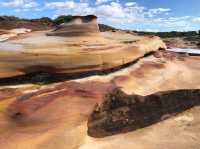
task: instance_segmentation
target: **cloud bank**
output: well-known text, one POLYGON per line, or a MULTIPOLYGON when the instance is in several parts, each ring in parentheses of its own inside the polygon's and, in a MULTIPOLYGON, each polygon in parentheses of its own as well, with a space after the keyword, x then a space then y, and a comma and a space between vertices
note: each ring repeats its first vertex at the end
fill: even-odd
POLYGON ((130 2, 124 2, 121 0, 97 0, 93 1, 89 0, 78 0, 80 1, 68 0, 61 1, 56 0, 49 2, 40 3, 36 0, 10 0, 12 1, 0 2, 0 7, 8 8, 12 8, 19 11, 36 11, 41 10, 54 12, 52 16, 49 16, 54 18, 60 15, 81 15, 94 14, 98 16, 100 23, 104 23, 123 28, 135 29, 142 30, 146 29, 153 30, 174 30, 172 29, 181 30, 193 30, 194 28, 193 23, 200 23, 200 17, 189 16, 185 16, 177 17, 170 14, 174 11, 170 8, 157 8, 149 9, 145 7, 134 1, 130 2), (145 28, 148 26, 149 28, 145 28))

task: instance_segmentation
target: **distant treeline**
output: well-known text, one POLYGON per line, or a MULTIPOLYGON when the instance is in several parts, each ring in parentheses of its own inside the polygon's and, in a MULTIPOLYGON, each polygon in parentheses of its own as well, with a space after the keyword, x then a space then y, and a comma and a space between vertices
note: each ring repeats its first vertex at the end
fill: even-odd
POLYGON ((39 20, 48 22, 52 22, 55 21, 47 17, 43 17, 38 19, 26 19, 13 16, 0 16, 0 21, 39 21, 39 20))
MULTIPOLYGON (((24 19, 13 16, 0 16, 0 23, 3 22, 43 22, 44 25, 50 24, 54 24, 55 26, 63 23, 66 23, 72 20, 73 18, 73 16, 71 15, 62 15, 60 16, 56 17, 58 18, 52 19, 47 17, 43 17, 38 19, 24 19)), ((108 25, 100 24, 99 25, 100 31, 103 31, 116 30, 115 28, 108 25)))
POLYGON ((60 16, 54 19, 48 18, 49 17, 44 17, 37 19, 25 19, 13 16, 0 16, 0 21, 35 21, 40 20, 50 22, 54 22, 56 24, 60 24, 62 23, 71 21, 73 18, 73 16, 69 15, 65 16, 60 16))
POLYGON ((137 31, 133 31, 140 35, 154 35, 158 36, 162 38, 166 38, 179 37, 184 37, 199 36, 200 34, 200 29, 198 32, 196 31, 179 32, 178 31, 164 32, 149 32, 137 31))
MULTIPOLYGON (((38 19, 24 19, 13 16, 0 16, 0 22, 3 21, 12 21, 10 22, 17 21, 22 21, 39 22, 44 22, 46 24, 51 24, 58 25, 64 23, 66 23, 72 20, 73 18, 73 16, 71 15, 61 15, 54 19, 48 18, 49 17, 45 17, 38 19)), ((176 31, 168 32, 153 32, 135 31, 131 31, 135 33, 136 33, 140 35, 154 35, 158 36, 162 38, 179 37, 187 37, 196 36, 200 36, 200 29, 199 32, 194 31, 180 32, 176 31)), ((101 31, 118 30, 113 27, 109 26, 110 25, 99 24, 100 30, 101 31)))

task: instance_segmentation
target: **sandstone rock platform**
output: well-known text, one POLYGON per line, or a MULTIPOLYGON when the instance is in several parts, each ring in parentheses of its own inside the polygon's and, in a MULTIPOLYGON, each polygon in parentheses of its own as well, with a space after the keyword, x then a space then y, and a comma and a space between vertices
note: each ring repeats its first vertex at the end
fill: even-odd
MULTIPOLYGON (((1 87, 0 91, 1 95, 0 99, 0 144, 6 149, 12 149, 14 148, 25 149, 30 145, 30 149, 52 149, 56 148, 65 149, 67 145, 67 149, 110 149, 114 148, 125 149, 133 148, 140 149, 144 148, 155 149, 167 149, 170 147, 174 147, 178 149, 195 149, 199 147, 199 121, 200 123, 199 115, 200 109, 198 104, 191 109, 166 120, 135 131, 130 131, 127 133, 120 132, 116 135, 99 139, 88 136, 87 130, 96 124, 101 124, 101 121, 89 121, 91 125, 87 126, 88 119, 97 107, 104 105, 105 95, 112 93, 117 87, 122 92, 126 94, 126 98, 136 94, 142 96, 148 97, 156 92, 172 90, 166 93, 176 100, 180 97, 183 103, 188 102, 193 99, 192 89, 200 90, 200 82, 199 75, 200 61, 199 57, 188 56, 176 54, 172 52, 161 51, 147 57, 140 59, 137 63, 113 73, 103 76, 93 76, 54 84, 39 86, 35 85, 23 86, 11 86, 1 87), (184 90, 181 95, 174 96, 173 93, 180 93, 175 90, 184 90), (192 94, 183 97, 187 91, 192 94)), ((110 112, 117 113, 113 110, 104 112, 106 113, 101 113, 103 118, 110 112)), ((163 121, 168 116, 163 114, 163 121)), ((91 133, 98 133, 94 131, 91 133)))
POLYGON ((68 37, 54 36, 46 36, 47 31, 39 31, 20 35, 9 39, 6 41, 0 43, 0 78, 10 77, 40 71, 51 73, 67 74, 80 73, 92 71, 99 71, 106 70, 122 66, 123 65, 132 62, 150 52, 159 50, 161 48, 166 48, 165 45, 159 37, 146 37, 129 34, 122 32, 113 32, 95 33, 89 36, 72 36, 68 37))
POLYGON ((142 149, 146 148, 151 149, 167 149, 171 148, 182 149, 197 149, 200 145, 199 125, 200 121, 199 114, 200 110, 199 106, 200 80, 200 58, 197 56, 184 55, 159 49, 167 48, 160 38, 152 36, 139 36, 122 31, 108 32, 99 32, 95 26, 97 20, 86 17, 76 17, 71 23, 65 24, 56 30, 50 31, 40 31, 23 34, 15 34, 7 36, 7 31, 0 32, 0 37, 6 37, 6 41, 0 42, 0 78, 6 82, 9 77, 13 79, 17 76, 37 72, 45 72, 49 73, 73 76, 76 74, 94 72, 92 76, 84 76, 52 84, 24 84, 4 86, 0 85, 0 144, 2 149, 56 149, 111 149, 115 148, 120 149, 142 149), (97 72, 106 71, 110 72, 99 76, 97 72))

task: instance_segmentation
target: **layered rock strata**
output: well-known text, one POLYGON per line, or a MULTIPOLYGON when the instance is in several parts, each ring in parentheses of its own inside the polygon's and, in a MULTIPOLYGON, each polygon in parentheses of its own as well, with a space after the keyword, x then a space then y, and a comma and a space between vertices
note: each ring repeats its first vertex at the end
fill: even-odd
POLYGON ((97 17, 92 15, 87 15, 89 16, 74 16, 72 20, 70 22, 61 24, 62 25, 56 26, 58 27, 54 30, 46 34, 49 36, 75 36, 88 35, 92 33, 99 33, 99 27, 97 21, 97 17))
MULTIPOLYGON (((132 102, 134 97, 138 97, 144 99, 148 99, 143 102, 138 102, 141 106, 157 107, 157 102, 150 104, 149 96, 153 98, 155 92, 174 90, 179 91, 161 92, 163 99, 167 95, 171 96, 174 100, 179 99, 184 103, 188 103, 195 98, 196 92, 193 95, 191 90, 200 88, 199 71, 200 67, 199 62, 199 57, 192 57, 164 51, 160 51, 153 55, 151 55, 140 60, 135 64, 114 73, 108 74, 104 76, 93 76, 81 79, 77 79, 73 81, 68 81, 39 87, 34 85, 31 87, 21 86, 1 87, 0 114, 0 144, 6 149, 12 149, 16 147, 23 149, 27 149, 27 145, 32 149, 42 149, 46 148, 51 149, 58 148, 81 149, 101 149, 105 148, 109 149, 116 148, 122 149, 127 148, 134 148, 139 149, 144 148, 155 149, 166 149, 172 146, 178 148, 187 149, 189 148, 194 149, 199 147, 199 124, 200 120, 198 114, 200 110, 198 106, 175 117, 152 125, 151 120, 147 123, 149 127, 126 133, 121 133, 135 125, 123 125, 123 127, 117 127, 114 123, 113 125, 118 131, 114 133, 109 130, 106 135, 119 134, 99 139, 89 137, 87 133, 87 120, 91 115, 97 107, 107 107, 103 105, 110 105, 114 107, 118 105, 118 100, 125 99, 122 105, 122 110, 126 106, 127 98, 132 102), (113 100, 107 95, 111 95, 116 91, 120 91, 120 94, 116 95, 117 104, 105 104, 113 100), (183 93, 188 98, 180 99, 183 93), (191 96, 184 93, 191 92, 191 96), (122 95, 123 98, 118 98, 118 95, 122 95)), ((103 121, 95 121, 93 118, 88 125, 93 130, 90 135, 97 135, 93 128, 102 124, 103 121)), ((111 113, 116 116, 118 110, 105 111, 101 116, 105 118, 111 113)), ((182 112, 175 109, 176 104, 171 107, 175 112, 182 112)), ((143 113, 144 109, 139 109, 138 113, 143 113)), ((182 107, 179 101, 177 101, 177 106, 182 107)), ((166 118, 170 115, 163 115, 162 119, 166 118)), ((160 121, 159 116, 154 119, 160 121)), ((162 101, 162 99, 156 98, 156 100, 162 101)), ((161 113, 159 108, 157 114, 161 113)), ((134 106, 134 103, 129 104, 134 106)), ((136 117, 139 119, 143 117, 136 117)), ((164 107, 168 105, 164 104, 164 107)), ((188 109, 191 107, 185 107, 188 109)))
POLYGON ((48 36, 45 35, 46 32, 34 32, 26 35, 22 35, 13 39, 7 41, 0 44, 0 78, 4 78, 22 75, 25 74, 37 72, 44 72, 49 73, 66 74, 70 75, 84 73, 94 71, 100 71, 107 70, 119 67, 128 63, 130 63, 150 52, 159 50, 161 48, 166 48, 165 45, 160 38, 156 37, 147 37, 137 36, 120 32, 116 33, 108 32, 100 34, 102 35, 72 37, 68 37, 48 36))

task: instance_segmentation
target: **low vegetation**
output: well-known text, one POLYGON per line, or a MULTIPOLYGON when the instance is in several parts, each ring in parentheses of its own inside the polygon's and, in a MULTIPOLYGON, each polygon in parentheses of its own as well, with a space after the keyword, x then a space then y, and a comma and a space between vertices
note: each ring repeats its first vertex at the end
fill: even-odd
MULTIPOLYGON (((23 19, 13 16, 0 16, 0 29, 7 29, 16 28, 20 26, 21 27, 26 27, 35 30, 35 28, 31 26, 33 25, 36 26, 40 29, 50 29, 47 27, 50 27, 58 25, 64 23, 66 23, 72 20, 73 18, 73 16, 71 15, 61 15, 54 19, 53 19, 46 17, 41 18, 37 19, 23 19), (40 25, 42 27, 40 27, 36 25, 40 25)), ((105 31, 114 30, 112 31, 116 30, 115 28, 107 25, 101 24, 99 24, 100 31, 104 32, 105 31)))
MULTIPOLYGON (((153 35, 161 37, 167 44, 169 44, 167 43, 171 44, 171 42, 176 42, 172 39, 175 39, 180 38, 184 43, 185 44, 185 48, 189 48, 191 47, 196 48, 200 48, 200 30, 198 31, 194 31, 180 32, 176 31, 168 32, 149 32, 137 31, 133 31, 136 33, 140 35, 153 35)), ((178 46, 178 43, 176 43, 177 45, 175 46, 178 46)))
POLYGON ((198 32, 194 31, 180 32, 176 31, 166 32, 149 32, 137 31, 133 31, 140 35, 154 35, 158 36, 162 38, 166 38, 181 37, 189 37, 200 36, 200 31, 198 32))
POLYGON ((23 20, 19 18, 14 16, 0 16, 0 21, 16 21, 23 20))
POLYGON ((110 30, 114 31, 117 29, 108 25, 103 24, 99 24, 99 28, 101 32, 108 31, 112 31, 110 30))
MULTIPOLYGON (((69 22, 70 21, 74 18, 73 17, 72 15, 61 15, 54 19, 48 18, 49 17, 45 17, 38 19, 24 19, 13 16, 0 16, 0 29, 9 29, 22 27, 27 28, 34 30, 43 30, 50 29, 60 24, 69 22)), ((167 40, 171 38, 175 38, 179 37, 187 43, 190 43, 190 45, 194 45, 199 48, 200 48, 200 29, 197 33, 197 31, 177 32, 179 31, 165 32, 154 32, 134 31, 128 31, 131 33, 135 33, 139 35, 153 35, 158 36, 162 38, 167 40)), ((99 24, 100 31, 102 32, 107 31, 111 31, 115 32, 117 29, 111 26, 102 24, 99 24)))
POLYGON ((62 15, 60 16, 58 16, 55 20, 54 18, 53 22, 58 25, 64 23, 71 21, 73 18, 73 16, 71 15, 66 15, 68 16, 62 15))

